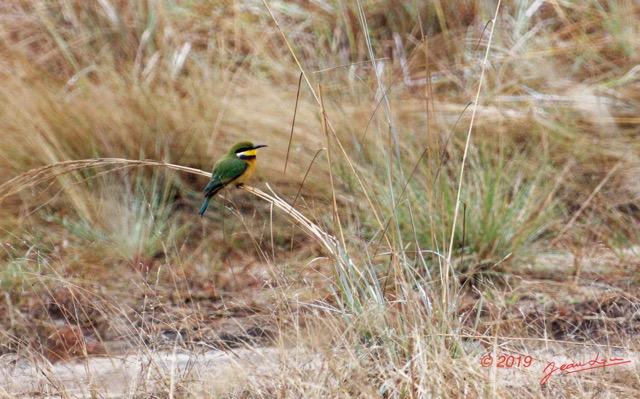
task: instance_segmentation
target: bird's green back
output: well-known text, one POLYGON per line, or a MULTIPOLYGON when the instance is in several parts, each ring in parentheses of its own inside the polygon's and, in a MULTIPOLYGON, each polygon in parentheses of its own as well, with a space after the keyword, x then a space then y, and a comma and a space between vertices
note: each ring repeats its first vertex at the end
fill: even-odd
POLYGON ((224 186, 232 182, 243 174, 248 167, 247 163, 236 157, 235 153, 229 153, 224 156, 214 164, 212 171, 212 176, 211 180, 204 190, 205 197, 216 192, 224 186))

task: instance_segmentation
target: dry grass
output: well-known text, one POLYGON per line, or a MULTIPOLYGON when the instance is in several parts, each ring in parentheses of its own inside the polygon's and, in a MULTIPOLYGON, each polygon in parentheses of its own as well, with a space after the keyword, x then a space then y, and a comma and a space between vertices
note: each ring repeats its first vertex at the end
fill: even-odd
POLYGON ((633 2, 373 2, 295 1, 191 2, 15 1, 0 5, 0 172, 0 227, 3 250, 0 271, 0 396, 120 397, 630 397, 640 391, 638 362, 640 199, 639 184, 640 38, 640 8, 633 2), (268 193, 254 187, 226 191, 202 220, 195 215, 212 161, 240 138, 268 143, 252 185, 267 183, 268 193), (627 364, 551 378, 540 386, 546 364, 585 362, 596 356, 632 360, 627 364), (531 356, 530 367, 483 367, 480 362, 487 356, 531 356))

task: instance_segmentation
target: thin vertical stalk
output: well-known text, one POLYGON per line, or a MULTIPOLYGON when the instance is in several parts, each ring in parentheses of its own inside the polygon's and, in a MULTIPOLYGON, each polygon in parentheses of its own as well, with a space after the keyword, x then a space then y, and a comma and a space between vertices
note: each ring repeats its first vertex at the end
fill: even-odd
MULTIPOLYGON (((470 143, 479 99, 483 84, 485 72, 487 67, 487 63, 496 22, 501 3, 501 0, 499 0, 496 9, 491 28, 483 61, 478 87, 472 109, 472 113, 466 140, 460 172, 453 220, 450 237, 449 248, 447 255, 447 268, 451 269, 451 258, 453 251, 454 240, 459 209, 465 168, 470 143)), ((445 272, 445 288, 449 286, 449 272, 445 272)), ((443 289, 443 296, 449 290, 443 289)))

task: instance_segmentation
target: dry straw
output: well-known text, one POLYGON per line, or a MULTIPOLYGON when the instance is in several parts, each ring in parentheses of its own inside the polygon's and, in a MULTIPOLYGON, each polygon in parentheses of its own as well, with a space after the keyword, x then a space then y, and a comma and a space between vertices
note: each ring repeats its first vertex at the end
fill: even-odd
MULTIPOLYGON (((0 204, 9 196, 16 194, 25 189, 45 183, 50 185, 54 183, 59 176, 88 169, 106 168, 108 169, 95 175, 97 176, 122 169, 134 167, 163 167, 182 172, 211 177, 211 173, 197 169, 154 160, 133 160, 118 158, 97 158, 91 159, 58 162, 28 171, 0 185, 0 204)), ((321 243, 341 268, 346 268, 348 262, 341 256, 342 252, 338 240, 333 236, 324 231, 301 213, 275 194, 269 186, 272 196, 256 188, 243 185, 241 189, 265 200, 286 213, 286 215, 298 223, 301 228, 321 243)))

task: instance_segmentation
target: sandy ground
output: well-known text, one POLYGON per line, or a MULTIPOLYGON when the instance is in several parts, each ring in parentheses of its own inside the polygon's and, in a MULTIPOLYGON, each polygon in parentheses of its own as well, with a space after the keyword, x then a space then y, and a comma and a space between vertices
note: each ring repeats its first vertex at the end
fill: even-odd
MULTIPOLYGON (((150 395, 156 392, 163 398, 166 392, 174 391, 199 396, 215 396, 225 393, 240 392, 257 379, 272 378, 282 370, 280 359, 285 353, 274 348, 241 348, 231 351, 209 351, 197 354, 189 353, 138 353, 115 357, 93 357, 83 361, 78 360, 45 364, 35 364, 25 359, 4 357, 0 362, 0 393, 14 397, 59 397, 82 398, 95 397, 106 398, 135 397, 140 394, 150 395)), ((288 363, 298 356, 293 350, 286 353, 288 363)))
MULTIPOLYGON (((274 386, 278 379, 286 380, 292 369, 322 369, 323 355, 293 350, 279 350, 275 348, 242 348, 232 351, 209 351, 201 353, 138 353, 115 357, 93 357, 81 362, 77 360, 50 364, 35 364, 25 359, 4 357, 0 362, 0 393, 5 397, 92 398, 167 397, 167 392, 175 392, 177 397, 214 397, 246 393, 251 387, 274 386)), ((539 348, 526 353, 512 351, 506 346, 495 347, 495 351, 480 353, 472 359, 461 360, 461 367, 468 361, 484 366, 479 369, 489 384, 489 390, 523 390, 533 393, 560 393, 571 384, 584 385, 584 378, 596 385, 601 381, 603 392, 611 391, 614 398, 619 394, 633 394, 636 388, 615 385, 616 378, 627 381, 630 375, 640 375, 640 354, 627 352, 620 349, 597 347, 582 347, 570 350, 562 349, 554 343, 555 348, 539 348), (547 387, 541 387, 540 381, 547 375, 547 387), (499 359, 507 359, 500 368, 499 359), (512 364, 509 355, 515 360, 512 364)))

